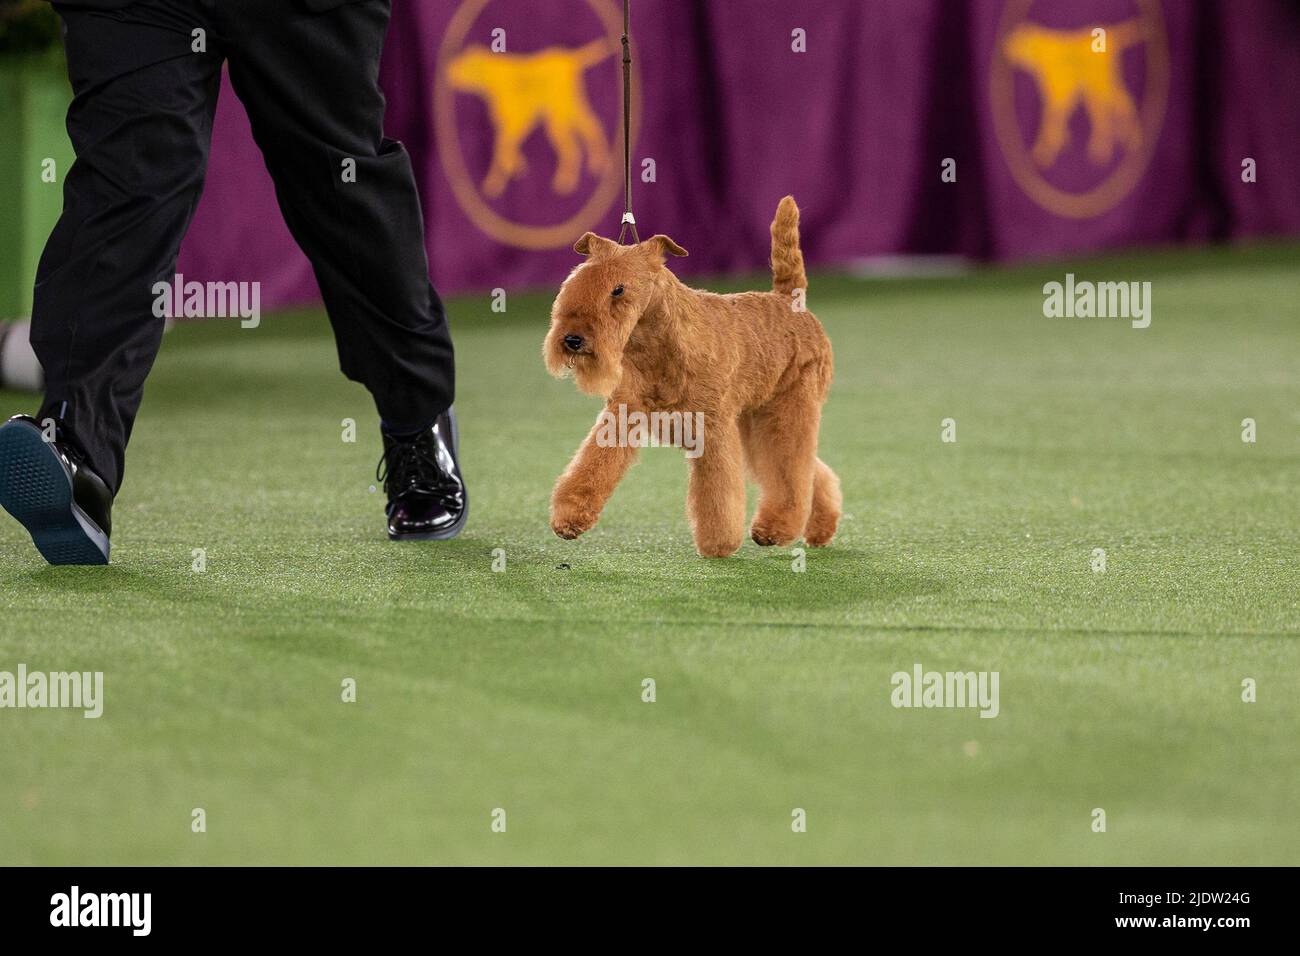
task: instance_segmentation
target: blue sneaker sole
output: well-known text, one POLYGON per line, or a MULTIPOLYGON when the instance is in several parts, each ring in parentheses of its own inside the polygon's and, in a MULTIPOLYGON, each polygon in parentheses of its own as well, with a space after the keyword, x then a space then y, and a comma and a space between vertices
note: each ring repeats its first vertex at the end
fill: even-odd
POLYGON ((26 422, 10 422, 0 428, 0 505, 26 528, 39 552, 51 565, 104 565, 109 563, 110 543, 107 535, 74 503, 71 477, 56 451, 45 442, 40 429, 26 422))

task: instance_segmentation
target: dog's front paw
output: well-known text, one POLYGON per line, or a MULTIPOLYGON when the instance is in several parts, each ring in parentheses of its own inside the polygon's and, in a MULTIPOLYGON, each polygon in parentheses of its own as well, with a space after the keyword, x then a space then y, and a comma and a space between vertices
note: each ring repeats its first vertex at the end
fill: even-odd
POLYGON ((805 541, 810 547, 819 548, 829 546, 834 536, 834 526, 828 530, 820 531, 809 530, 805 533, 805 541))
POLYGON ((551 512, 550 527, 562 539, 573 540, 592 528, 598 520, 599 512, 580 504, 572 503, 553 503, 551 512))
POLYGON ((732 537, 697 537, 695 542, 697 553, 703 558, 724 558, 735 554, 741 546, 741 538, 739 534, 732 537))
POLYGON ((798 536, 797 532, 766 523, 755 522, 751 527, 751 539, 760 546, 786 546, 794 542, 798 536))

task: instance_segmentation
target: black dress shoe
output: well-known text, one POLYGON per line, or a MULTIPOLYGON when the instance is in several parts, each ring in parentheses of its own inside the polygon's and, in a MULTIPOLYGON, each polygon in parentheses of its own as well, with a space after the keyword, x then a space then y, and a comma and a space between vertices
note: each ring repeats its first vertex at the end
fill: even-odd
POLYGON ((468 513, 468 500, 458 461, 458 434, 454 411, 448 408, 431 427, 412 436, 399 438, 383 433, 384 452, 375 477, 382 482, 387 496, 388 533, 391 540, 443 540, 456 537, 464 526, 468 513))
POLYGON ((0 504, 27 529, 40 552, 51 565, 104 565, 109 563, 112 495, 101 478, 90 469, 81 454, 56 426, 52 441, 47 441, 41 426, 30 416, 15 416, 0 427, 0 504))

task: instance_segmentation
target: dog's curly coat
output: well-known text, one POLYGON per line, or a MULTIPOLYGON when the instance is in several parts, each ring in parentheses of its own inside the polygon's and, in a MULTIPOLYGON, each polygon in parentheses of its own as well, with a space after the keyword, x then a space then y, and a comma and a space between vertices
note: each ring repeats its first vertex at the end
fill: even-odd
MULTIPOLYGON (((629 247, 587 232, 573 248, 589 258, 568 276, 555 300, 543 354, 548 370, 558 378, 571 371, 582 391, 604 397, 612 414, 623 404, 628 411, 704 413, 703 454, 691 460, 687 507, 698 552, 705 557, 727 557, 739 549, 744 533, 746 498, 742 461, 761 488, 760 501, 750 534, 759 545, 787 545, 802 537, 812 547, 830 543, 840 518, 842 499, 837 475, 816 456, 820 415, 832 378, 832 348, 818 320, 808 311, 795 308, 795 290, 806 290, 796 203, 788 196, 781 200, 771 227, 773 291, 723 295, 687 288, 665 266, 665 256, 688 253, 662 234, 629 247)), ((600 419, 556 483, 551 504, 551 527, 560 537, 572 540, 594 526, 607 500, 637 455, 636 447, 604 447, 597 441, 600 419)))

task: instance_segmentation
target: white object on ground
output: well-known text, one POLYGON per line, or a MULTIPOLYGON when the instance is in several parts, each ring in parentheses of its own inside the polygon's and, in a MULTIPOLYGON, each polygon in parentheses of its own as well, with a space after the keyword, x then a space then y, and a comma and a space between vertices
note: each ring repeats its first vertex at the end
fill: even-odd
POLYGON ((30 344, 30 320, 25 319, 12 323, 4 323, 0 328, 0 386, 7 389, 40 393, 44 388, 44 373, 30 344))

